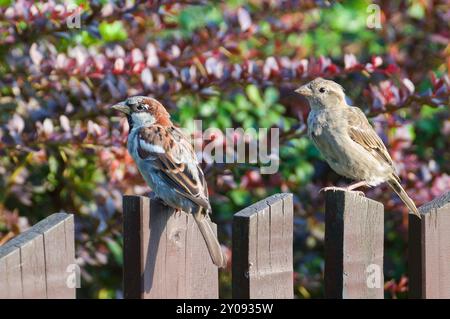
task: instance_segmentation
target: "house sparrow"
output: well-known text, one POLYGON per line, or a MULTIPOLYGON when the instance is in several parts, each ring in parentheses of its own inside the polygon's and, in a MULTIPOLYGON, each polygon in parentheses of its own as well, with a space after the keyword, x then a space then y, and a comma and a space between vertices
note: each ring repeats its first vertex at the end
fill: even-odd
POLYGON ((126 114, 130 128, 127 145, 129 151, 143 177, 158 198, 162 200, 166 205, 188 213, 192 213, 207 245, 213 263, 219 267, 226 267, 226 257, 222 252, 221 247, 212 229, 209 214, 211 210, 205 177, 199 165, 192 146, 180 129, 174 126, 170 119, 170 116, 162 104, 153 98, 141 96, 134 96, 111 107, 126 114))
MULTIPOLYGON (((347 105, 343 88, 333 81, 317 78, 307 84, 302 86, 295 91, 307 98, 311 108, 308 118, 308 134, 333 170, 339 174, 354 180, 359 181, 344 189, 350 191, 362 186, 377 186, 385 181, 396 192, 412 213, 420 218, 417 207, 401 186, 399 177, 396 173, 393 162, 384 144, 368 121, 363 112, 357 107, 347 105)), ((328 187, 323 190, 340 189, 336 187, 328 187)))

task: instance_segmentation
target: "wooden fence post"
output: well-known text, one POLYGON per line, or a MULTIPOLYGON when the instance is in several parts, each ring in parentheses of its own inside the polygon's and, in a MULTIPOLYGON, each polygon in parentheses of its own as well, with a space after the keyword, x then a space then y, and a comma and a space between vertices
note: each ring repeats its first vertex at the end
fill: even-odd
POLYGON ((431 299, 443 298, 447 299, 450 298, 450 191, 419 208, 422 217, 421 221, 413 215, 409 215, 409 278, 409 298, 427 298, 431 299))
POLYGON ((355 192, 339 191, 327 191, 325 195, 326 199, 325 234, 325 298, 384 298, 383 258, 384 226, 384 209, 382 204, 359 195, 355 192))
POLYGON ((142 196, 123 196, 123 206, 124 222, 123 226, 124 242, 124 264, 123 285, 125 298, 145 299, 166 298, 218 298, 218 269, 212 262, 202 236, 192 216, 183 212, 174 213, 174 210, 162 204, 161 201, 142 196))
POLYGON ((26 231, 0 247, 0 299, 7 298, 31 298, 70 299, 75 298, 75 282, 73 287, 68 284, 69 277, 68 267, 75 264, 74 229, 73 215, 64 213, 56 213, 41 221, 26 231))
POLYGON ((272 196, 240 211, 233 216, 233 229, 232 290, 233 298, 293 298, 293 209, 292 194, 285 193, 272 196))

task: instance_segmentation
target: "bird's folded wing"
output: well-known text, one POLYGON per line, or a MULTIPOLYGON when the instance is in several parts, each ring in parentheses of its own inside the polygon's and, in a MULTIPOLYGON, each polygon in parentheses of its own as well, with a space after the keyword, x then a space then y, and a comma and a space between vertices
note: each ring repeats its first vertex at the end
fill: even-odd
POLYGON ((393 167, 393 162, 390 156, 386 147, 367 119, 363 112, 359 108, 355 107, 348 107, 347 109, 348 133, 351 139, 363 147, 368 151, 375 157, 380 160, 388 164, 393 167))
POLYGON ((206 182, 202 171, 197 163, 196 157, 191 145, 187 139, 179 129, 172 127, 166 127, 155 125, 151 127, 142 127, 139 133, 138 154, 142 159, 150 161, 160 176, 167 184, 172 186, 180 195, 185 197, 202 207, 207 211, 211 211, 208 196, 206 182))

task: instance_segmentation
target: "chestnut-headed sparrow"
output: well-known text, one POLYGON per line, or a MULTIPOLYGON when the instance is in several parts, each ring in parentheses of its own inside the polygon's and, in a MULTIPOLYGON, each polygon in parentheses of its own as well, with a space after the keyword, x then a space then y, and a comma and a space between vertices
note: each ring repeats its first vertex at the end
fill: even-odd
POLYGON ((169 114, 161 103, 151 97, 135 96, 129 98, 123 102, 116 104, 112 108, 126 114, 130 128, 127 145, 130 153, 143 177, 156 196, 169 206, 187 213, 192 213, 206 243, 213 262, 217 267, 226 267, 226 257, 222 252, 221 247, 211 225, 209 215, 211 209, 205 177, 199 165, 192 146, 189 141, 179 128, 175 127, 171 120, 169 114))

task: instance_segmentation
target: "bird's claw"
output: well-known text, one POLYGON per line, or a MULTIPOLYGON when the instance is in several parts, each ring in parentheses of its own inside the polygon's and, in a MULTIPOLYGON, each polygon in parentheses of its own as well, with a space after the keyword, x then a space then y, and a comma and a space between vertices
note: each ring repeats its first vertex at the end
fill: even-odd
POLYGON ((360 196, 365 197, 365 194, 361 191, 350 190, 347 188, 331 186, 329 187, 325 187, 321 189, 320 189, 319 193, 325 192, 328 191, 340 191, 353 192, 360 196))
POLYGON ((329 187, 325 187, 321 189, 320 189, 319 193, 320 193, 332 190, 333 191, 347 191, 347 189, 346 188, 338 187, 331 186, 329 187))
POLYGON ((353 192, 360 196, 365 197, 365 193, 361 191, 358 191, 350 190, 350 192, 353 192))

